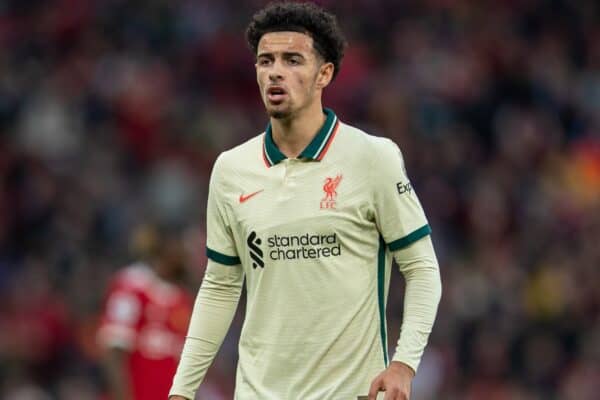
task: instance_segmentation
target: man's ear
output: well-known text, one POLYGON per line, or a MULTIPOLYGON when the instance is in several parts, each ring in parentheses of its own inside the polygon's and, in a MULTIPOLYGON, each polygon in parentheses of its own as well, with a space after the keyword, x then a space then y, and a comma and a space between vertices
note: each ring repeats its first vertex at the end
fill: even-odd
POLYGON ((330 62, 326 62, 321 65, 317 76, 316 83, 317 88, 322 89, 326 87, 331 81, 333 77, 334 69, 334 65, 330 62))

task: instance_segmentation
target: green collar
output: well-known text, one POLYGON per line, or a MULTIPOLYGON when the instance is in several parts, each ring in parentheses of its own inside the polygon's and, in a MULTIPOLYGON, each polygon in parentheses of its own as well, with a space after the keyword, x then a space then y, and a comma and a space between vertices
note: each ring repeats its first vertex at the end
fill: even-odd
MULTIPOLYGON (((326 119, 323 125, 309 144, 301 153, 298 158, 301 158, 320 161, 324 156, 328 149, 336 133, 339 122, 338 118, 332 110, 324 108, 326 119)), ((275 165, 287 158, 277 147, 273 140, 270 121, 267 126, 264 138, 263 153, 264 160, 268 167, 275 165)))

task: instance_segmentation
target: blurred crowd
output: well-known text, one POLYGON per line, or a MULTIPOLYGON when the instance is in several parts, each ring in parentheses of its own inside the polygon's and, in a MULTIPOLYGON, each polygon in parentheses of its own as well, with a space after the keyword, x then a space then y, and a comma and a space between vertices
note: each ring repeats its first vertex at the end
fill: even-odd
MULTIPOLYGON (((334 109, 342 120, 377 135, 392 137, 402 148, 409 174, 428 215, 441 268, 444 291, 436 325, 413 388, 414 400, 453 399, 474 400, 592 400, 600 393, 600 64, 600 4, 592 0, 378 0, 328 1, 318 2, 336 13, 350 43, 339 75, 325 94, 325 105, 334 109)), ((195 293, 203 275, 206 190, 212 163, 219 153, 263 131, 267 121, 256 87, 252 56, 242 34, 251 16, 265 1, 201 0, 3 0, 0 9, 0 399, 27 400, 101 398, 105 388, 95 336, 101 300, 111 274, 133 260, 130 237, 138 225, 152 223, 179 231, 188 250, 188 286, 195 293)), ((204 400, 231 399, 243 305, 201 391, 204 400)), ((387 308, 391 352, 402 322, 402 275, 394 273, 387 308)))

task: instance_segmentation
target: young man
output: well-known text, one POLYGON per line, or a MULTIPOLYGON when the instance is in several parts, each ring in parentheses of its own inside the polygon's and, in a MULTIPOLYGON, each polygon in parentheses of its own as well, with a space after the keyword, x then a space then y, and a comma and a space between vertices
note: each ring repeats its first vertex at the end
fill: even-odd
POLYGON ((434 321, 441 290, 438 266, 429 235, 430 229, 422 209, 406 175, 400 150, 391 140, 371 136, 340 121, 332 111, 321 106, 322 91, 337 74, 345 45, 334 16, 313 5, 305 3, 282 3, 270 5, 255 15, 246 33, 250 45, 255 52, 258 87, 270 119, 266 132, 221 155, 215 163, 210 184, 207 217, 207 252, 210 262, 197 298, 183 354, 171 391, 172 399, 192 399, 224 337, 235 311, 245 277, 247 292, 247 310, 239 345, 239 359, 236 380, 236 399, 308 400, 376 398, 378 392, 385 392, 385 400, 409 399, 411 383, 434 321), (406 279, 405 315, 395 356, 388 361, 385 311, 392 257, 396 259, 406 279))
POLYGON ((144 228, 137 231, 134 239, 136 247, 151 258, 147 264, 143 262, 135 263, 119 271, 109 285, 98 335, 99 342, 104 351, 105 371, 112 400, 163 400, 167 398, 182 348, 193 304, 193 300, 186 289, 179 284, 184 271, 184 251, 181 243, 177 239, 157 234, 153 229, 144 228))

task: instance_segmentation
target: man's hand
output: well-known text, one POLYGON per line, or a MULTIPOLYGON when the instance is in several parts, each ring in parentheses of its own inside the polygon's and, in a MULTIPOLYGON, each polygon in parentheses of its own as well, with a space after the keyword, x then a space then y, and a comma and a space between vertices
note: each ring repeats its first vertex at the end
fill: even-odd
POLYGON ((412 379, 414 376, 414 371, 410 367, 403 363, 396 361, 392 361, 386 370, 379 374, 373 381, 370 387, 368 398, 370 400, 375 400, 378 392, 383 391, 385 392, 384 400, 410 400, 411 384, 412 379))

